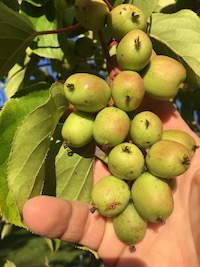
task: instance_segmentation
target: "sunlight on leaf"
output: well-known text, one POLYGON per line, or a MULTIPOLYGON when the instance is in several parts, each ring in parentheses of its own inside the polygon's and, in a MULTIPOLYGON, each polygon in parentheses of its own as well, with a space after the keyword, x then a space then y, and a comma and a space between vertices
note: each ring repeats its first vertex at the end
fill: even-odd
POLYGON ((50 89, 50 97, 46 103, 32 111, 22 123, 22 124, 17 130, 14 137, 8 165, 8 184, 16 204, 21 213, 23 206, 28 199, 34 196, 41 194, 45 175, 42 168, 50 145, 50 138, 54 131, 60 117, 67 108, 68 105, 64 94, 63 85, 55 82, 50 89))
POLYGON ((17 208, 8 186, 7 173, 7 168, 8 160, 14 136, 17 129, 21 124, 23 120, 27 117, 30 112, 39 106, 46 102, 49 97, 49 84, 42 83, 40 84, 36 84, 23 89, 12 98, 8 100, 0 113, 0 145, 1 149, 0 158, 0 192, 1 190, 0 199, 0 210, 1 214, 5 217, 7 221, 15 224, 22 227, 22 224, 18 208, 17 208))
POLYGON ((200 85, 200 19, 193 11, 187 10, 183 10, 172 14, 166 14, 156 13, 152 15, 152 22, 150 30, 150 36, 152 40, 155 49, 157 53, 164 53, 169 56, 177 59, 183 64, 187 71, 187 81, 194 85, 200 85))

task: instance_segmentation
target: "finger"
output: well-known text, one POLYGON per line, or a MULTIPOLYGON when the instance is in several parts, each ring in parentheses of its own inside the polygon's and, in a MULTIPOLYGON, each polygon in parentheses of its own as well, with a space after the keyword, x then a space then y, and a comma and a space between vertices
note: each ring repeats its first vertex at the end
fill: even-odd
POLYGON ((79 243, 92 249, 97 250, 101 242, 104 232, 105 225, 105 221, 98 213, 92 214, 89 210, 90 206, 85 203, 77 201, 68 201, 61 199, 53 197, 47 196, 40 196, 30 199, 25 205, 23 211, 23 215, 24 221, 30 230, 36 234, 50 238, 59 238, 65 241, 75 243, 79 243))

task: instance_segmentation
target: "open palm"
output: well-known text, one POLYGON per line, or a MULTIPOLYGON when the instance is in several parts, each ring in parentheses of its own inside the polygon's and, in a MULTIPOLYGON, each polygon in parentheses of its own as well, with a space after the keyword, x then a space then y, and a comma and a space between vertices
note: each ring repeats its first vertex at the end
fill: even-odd
MULTIPOLYGON (((66 241, 79 243, 97 251, 100 257, 104 262, 106 267, 172 267, 200 267, 200 160, 200 149, 197 149, 190 166, 186 173, 176 178, 177 183, 173 193, 174 199, 174 210, 172 214, 166 221, 164 225, 149 223, 145 238, 140 243, 136 244, 136 251, 131 253, 129 250, 129 246, 120 241, 116 236, 112 224, 112 218, 105 219, 96 212, 94 214, 90 213, 88 204, 76 201, 67 201, 53 197, 45 196, 36 197, 28 201, 25 206, 23 212, 24 220, 30 230, 37 234, 51 238, 60 238, 66 241)), ((183 130, 191 134, 195 139, 198 145, 200 145, 200 140, 189 128, 170 102, 161 102, 145 100, 144 106, 146 110, 150 110, 156 113, 162 120, 164 125, 164 129, 178 129, 183 130)), ((94 177, 94 183, 103 177, 109 174, 108 170, 103 163, 97 160, 95 164, 94 177)))

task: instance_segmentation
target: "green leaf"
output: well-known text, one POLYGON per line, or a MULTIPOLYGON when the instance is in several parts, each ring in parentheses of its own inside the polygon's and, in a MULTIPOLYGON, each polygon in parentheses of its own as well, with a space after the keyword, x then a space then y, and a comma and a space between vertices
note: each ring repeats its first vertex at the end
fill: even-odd
POLYGON ((50 144, 50 138, 53 133, 62 113, 67 109, 68 105, 64 92, 63 85, 55 82, 50 89, 50 96, 46 103, 32 111, 24 120, 21 125, 17 130, 14 137, 8 165, 8 185, 20 214, 26 201, 33 196, 40 195, 42 191, 44 179, 44 163, 50 144))
POLYGON ((150 30, 150 36, 152 40, 154 48, 158 54, 165 54, 178 60, 183 64, 187 71, 187 82, 197 86, 200 85, 200 18, 193 12, 189 10, 182 10, 173 14, 166 14, 156 13, 152 15, 152 22, 150 30))
POLYGON ((23 83, 25 76, 27 68, 28 63, 30 62, 31 58, 27 55, 24 60, 24 64, 21 64, 23 65, 17 63, 12 67, 8 73, 8 78, 5 89, 6 94, 7 98, 9 98, 13 96, 21 87, 22 90, 21 86, 23 83))
POLYGON ((15 224, 19 226, 22 226, 20 215, 10 191, 8 186, 7 173, 7 168, 8 160, 14 136, 17 129, 21 124, 23 120, 27 117, 30 112, 42 104, 48 99, 49 95, 49 84, 40 83, 42 84, 36 84, 32 86, 25 88, 19 92, 12 98, 7 101, 4 106, 0 114, 0 148, 1 146, 0 161, 0 213, 4 216, 7 221, 15 224))
POLYGON ((95 146, 94 142, 91 143, 81 148, 76 149, 68 148, 61 147, 59 152, 56 158, 56 168, 57 184, 56 193, 57 197, 60 197, 69 200, 80 200, 86 202, 91 202, 91 195, 93 172, 93 164, 94 160, 95 146))
POLYGON ((21 15, 17 12, 14 11, 2 3, 0 3, 0 44, 1 42, 0 51, 0 78, 7 74, 10 69, 15 63, 23 57, 24 52, 27 47, 31 42, 35 36, 35 31, 30 21, 26 18, 21 15))
MULTIPOLYGON (((24 0, 23 1, 20 7, 21 8, 20 12, 32 22, 37 32, 56 30, 58 25, 57 24, 57 20, 55 16, 55 14, 49 14, 49 17, 47 14, 54 10, 55 10, 53 5, 50 9, 48 5, 48 11, 47 8, 47 4, 52 6, 52 1, 41 7, 37 7, 33 5, 31 5, 28 1, 24 0)), ((57 59, 62 59, 63 55, 58 39, 58 35, 56 34, 43 34, 45 35, 40 35, 36 36, 36 37, 31 44, 31 48, 35 54, 39 55, 39 56, 48 58, 57 59)))
POLYGON ((128 0, 130 1, 126 1, 136 6, 142 10, 147 19, 149 18, 149 17, 155 9, 160 0, 150 0, 152 1, 146 0, 128 0))
POLYGON ((11 261, 7 260, 3 267, 16 267, 15 263, 11 261))

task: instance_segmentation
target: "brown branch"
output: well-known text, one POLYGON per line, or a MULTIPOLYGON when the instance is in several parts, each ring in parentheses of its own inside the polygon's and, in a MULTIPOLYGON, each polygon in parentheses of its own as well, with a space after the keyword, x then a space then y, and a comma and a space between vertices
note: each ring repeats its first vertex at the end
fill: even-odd
POLYGON ((113 7, 110 3, 109 0, 103 0, 107 5, 110 11, 114 8, 113 7))
POLYGON ((77 29, 81 27, 81 26, 78 22, 77 24, 64 28, 61 29, 51 30, 40 31, 35 34, 36 36, 40 35, 53 34, 58 34, 63 33, 70 32, 77 29))

